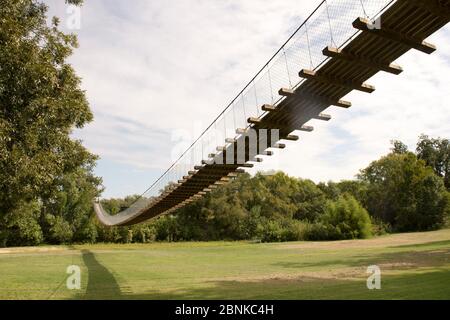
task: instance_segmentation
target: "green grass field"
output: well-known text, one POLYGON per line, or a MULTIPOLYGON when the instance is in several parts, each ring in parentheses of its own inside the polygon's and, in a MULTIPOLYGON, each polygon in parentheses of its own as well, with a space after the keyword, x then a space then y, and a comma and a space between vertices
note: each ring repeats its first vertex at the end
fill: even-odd
POLYGON ((243 242, 183 243, 160 243, 140 245, 93 245, 0 249, 0 299, 450 299, 450 229, 435 232, 392 235, 368 240, 332 242, 304 242, 273 244, 264 244, 243 242), (369 265, 378 265, 382 272, 382 290, 368 290, 366 286, 367 277, 366 270, 369 265), (68 290, 66 286, 66 268, 70 265, 78 265, 81 269, 81 290, 68 290))

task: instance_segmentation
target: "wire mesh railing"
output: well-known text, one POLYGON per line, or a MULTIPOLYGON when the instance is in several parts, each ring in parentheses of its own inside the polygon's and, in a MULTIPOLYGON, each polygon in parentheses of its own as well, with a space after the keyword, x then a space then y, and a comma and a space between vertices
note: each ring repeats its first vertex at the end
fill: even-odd
POLYGON ((134 204, 124 211, 118 214, 115 218, 123 217, 136 214, 149 207, 161 193, 192 171, 212 154, 216 154, 218 146, 228 147, 227 138, 236 139, 239 135, 236 130, 248 128, 247 118, 252 117, 261 117, 263 113, 260 107, 264 104, 277 105, 283 98, 277 93, 280 88, 295 89, 303 80, 297 75, 301 69, 318 69, 328 58, 321 53, 326 46, 343 47, 357 32, 352 26, 352 22, 358 17, 362 16, 371 19, 377 18, 394 0, 324 0, 320 4, 255 76, 233 100, 165 173, 151 185, 134 204))

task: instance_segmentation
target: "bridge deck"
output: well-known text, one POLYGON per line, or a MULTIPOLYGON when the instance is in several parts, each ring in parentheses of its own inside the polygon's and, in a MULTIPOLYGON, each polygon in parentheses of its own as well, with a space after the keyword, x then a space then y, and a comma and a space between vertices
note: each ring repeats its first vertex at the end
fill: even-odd
MULTIPOLYGON (((312 119, 330 120, 322 111, 333 105, 349 108, 350 104, 339 100, 355 89, 370 93, 375 89, 364 82, 381 71, 397 74, 401 73, 403 69, 391 63, 413 48, 428 53, 434 52, 435 47, 423 41, 450 21, 450 5, 448 1, 428 0, 397 0, 381 14, 381 29, 372 28, 370 23, 361 18, 356 17, 353 26, 361 31, 342 48, 324 48, 323 54, 330 58, 316 70, 299 70, 299 76, 306 79, 292 90, 280 88, 280 95, 286 97, 274 106, 264 106, 262 116, 258 119, 249 119, 253 129, 279 129, 279 139, 297 140, 291 133, 296 130, 312 131, 312 128, 303 126, 312 119)), ((131 215, 124 214, 112 217, 105 213, 99 204, 94 207, 102 223, 110 225, 128 225, 138 223, 165 213, 171 212, 201 197, 217 187, 232 180, 235 175, 243 171, 239 168, 252 166, 239 164, 229 165, 216 163, 225 163, 226 156, 237 149, 238 141, 236 140, 213 156, 215 163, 198 165, 195 171, 187 173, 183 180, 173 186, 146 207, 131 215)), ((253 155, 246 144, 245 161, 255 161, 253 155)), ((264 154, 265 150, 256 150, 257 155, 264 154)), ((248 139, 244 133, 238 139, 248 139)), ((282 144, 270 146, 283 148, 282 144)))

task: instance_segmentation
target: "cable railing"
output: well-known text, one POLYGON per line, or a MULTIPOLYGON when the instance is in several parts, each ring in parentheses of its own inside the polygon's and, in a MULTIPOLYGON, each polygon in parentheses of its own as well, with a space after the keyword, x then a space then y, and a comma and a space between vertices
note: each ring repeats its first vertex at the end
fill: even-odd
POLYGON ((322 50, 328 46, 340 48, 346 45, 358 32, 351 26, 356 17, 364 17, 374 20, 395 0, 323 0, 313 12, 297 29, 271 58, 231 102, 179 158, 142 194, 140 198, 127 209, 118 214, 115 218, 118 219, 137 214, 150 207, 157 197, 171 185, 175 184, 191 171, 195 171, 195 167, 202 165, 202 162, 218 152, 217 146, 227 147, 233 139, 237 139, 242 131, 237 129, 245 129, 249 127, 247 121, 249 117, 260 117, 265 113, 260 109, 263 104, 277 105, 283 98, 277 91, 281 88, 293 89, 300 85, 303 80, 298 76, 299 71, 303 69, 316 70, 328 59, 322 54, 322 50))

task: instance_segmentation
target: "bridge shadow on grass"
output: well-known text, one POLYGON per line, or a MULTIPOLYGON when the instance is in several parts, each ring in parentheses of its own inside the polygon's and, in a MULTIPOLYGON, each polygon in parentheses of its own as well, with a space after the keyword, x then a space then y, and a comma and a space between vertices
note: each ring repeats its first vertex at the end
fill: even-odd
POLYGON ((450 299, 450 272, 449 259, 450 249, 442 249, 438 251, 431 251, 418 252, 414 251, 362 256, 351 261, 333 260, 315 263, 277 263, 287 268, 296 268, 313 267, 317 272, 308 272, 302 275, 289 276, 289 271, 277 278, 246 280, 216 281, 199 281, 195 283, 178 284, 177 288, 166 290, 151 290, 136 294, 129 294, 122 292, 113 274, 99 262, 93 253, 87 250, 82 250, 83 260, 88 270, 88 282, 86 294, 76 298, 81 299, 112 299, 159 300, 163 299, 178 300, 185 299, 189 300, 206 299, 306 299, 450 299), (382 290, 368 290, 366 286, 367 275, 364 268, 371 264, 379 264, 382 268, 382 290), (343 270, 343 274, 333 275, 325 271, 320 272, 320 266, 327 266, 329 270, 332 265, 340 267, 365 267, 357 272, 353 271, 348 274, 343 270), (395 272, 386 276, 383 270, 390 270, 395 272))
POLYGON ((88 270, 88 282, 85 294, 76 298, 80 299, 97 300, 108 299, 122 299, 122 293, 120 288, 113 274, 105 267, 99 262, 94 254, 88 250, 81 250, 82 256, 83 261, 88 270))

